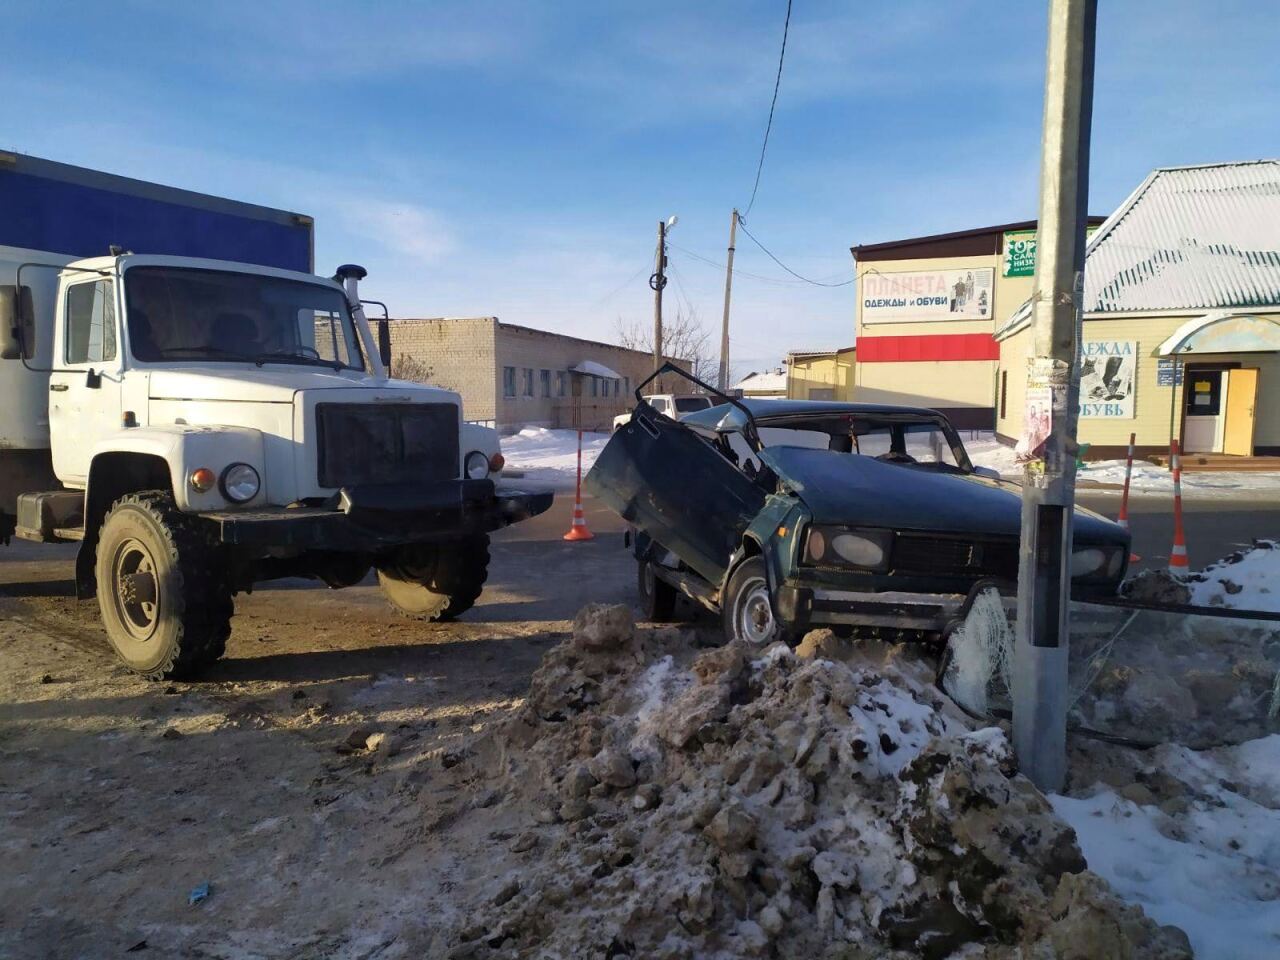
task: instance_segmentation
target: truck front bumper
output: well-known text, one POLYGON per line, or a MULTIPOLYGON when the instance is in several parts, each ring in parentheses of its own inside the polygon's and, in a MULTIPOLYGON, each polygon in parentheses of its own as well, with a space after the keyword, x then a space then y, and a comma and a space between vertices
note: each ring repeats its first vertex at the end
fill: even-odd
POLYGON ((342 488, 334 502, 319 506, 296 506, 207 513, 201 516, 217 524, 219 538, 224 544, 250 548, 293 548, 356 552, 369 552, 404 544, 444 540, 486 533, 545 512, 553 501, 553 492, 485 480, 452 480, 420 485, 376 485, 342 488))

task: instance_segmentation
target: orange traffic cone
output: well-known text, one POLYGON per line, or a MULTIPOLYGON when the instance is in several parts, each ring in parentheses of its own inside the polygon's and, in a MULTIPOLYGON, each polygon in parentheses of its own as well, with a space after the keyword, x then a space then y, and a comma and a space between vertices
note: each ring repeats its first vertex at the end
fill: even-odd
POLYGON ((582 431, 578 430, 578 439, 577 470, 575 500, 570 530, 562 537, 567 541, 585 541, 595 538, 586 525, 582 506, 581 491, 582 463, 582 431))
POLYGON ((1176 577, 1185 577, 1189 572, 1189 567, 1183 523, 1181 487, 1181 465, 1179 444, 1178 440, 1171 440, 1171 464, 1173 472, 1174 492, 1174 540, 1169 560, 1169 572, 1176 577))
MULTIPOLYGON (((1135 433, 1130 433, 1121 504, 1116 523, 1126 530, 1130 529, 1128 506, 1136 437, 1135 433)), ((1142 560, 1138 554, 1130 552, 1129 563, 1136 563, 1142 560)))

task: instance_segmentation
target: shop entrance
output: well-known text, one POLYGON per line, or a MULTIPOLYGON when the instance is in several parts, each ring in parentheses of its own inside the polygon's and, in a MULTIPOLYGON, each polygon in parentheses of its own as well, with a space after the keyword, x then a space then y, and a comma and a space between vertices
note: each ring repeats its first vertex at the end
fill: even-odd
POLYGON ((1189 453, 1214 453, 1242 456, 1252 456, 1258 376, 1257 368, 1202 367, 1187 365, 1184 381, 1185 414, 1184 429, 1184 450, 1189 453))

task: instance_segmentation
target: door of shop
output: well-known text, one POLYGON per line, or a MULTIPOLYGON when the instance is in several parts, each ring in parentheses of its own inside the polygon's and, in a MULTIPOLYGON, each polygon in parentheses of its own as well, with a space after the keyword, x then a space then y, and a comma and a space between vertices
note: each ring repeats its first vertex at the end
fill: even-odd
POLYGON ((1255 410, 1258 385, 1258 368, 1243 368, 1230 371, 1226 376, 1227 380, 1225 406, 1224 438, 1222 452, 1229 455, 1252 456, 1255 421, 1255 410))
POLYGON ((1258 376, 1257 368, 1209 368, 1188 366, 1184 383, 1185 405, 1184 450, 1189 453, 1213 453, 1242 456, 1252 456, 1258 376))

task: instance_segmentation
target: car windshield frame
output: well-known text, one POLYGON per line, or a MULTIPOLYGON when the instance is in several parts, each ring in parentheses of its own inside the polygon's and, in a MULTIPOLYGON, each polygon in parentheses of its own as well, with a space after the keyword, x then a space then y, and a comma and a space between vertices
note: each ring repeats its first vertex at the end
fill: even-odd
MULTIPOLYGON (((305 365, 360 372, 367 369, 361 338, 344 292, 323 283, 272 274, 201 267, 141 263, 129 266, 124 272, 125 325, 131 360, 140 364, 199 363, 232 363, 305 365), (239 298, 220 305, 224 316, 232 312, 252 323, 242 311, 274 304, 292 308, 295 315, 306 309, 331 315, 327 331, 332 340, 332 358, 325 358, 316 347, 300 341, 272 346, 264 341, 246 341, 244 349, 210 342, 159 346, 147 311, 156 312, 152 303, 139 303, 139 282, 157 277, 169 278, 175 281, 204 279, 211 284, 231 278, 246 281, 239 298), (253 297, 254 287, 249 281, 257 282, 258 298, 253 297)), ((278 324, 269 332, 283 337, 287 324, 278 324)), ((213 339, 214 324, 206 321, 206 338, 213 339)), ((176 312, 184 304, 172 304, 169 309, 176 312)), ((192 323, 185 333, 194 333, 196 324, 192 323)))
MULTIPOLYGON (((809 412, 769 416, 753 415, 756 431, 775 429, 811 430, 816 433, 831 432, 814 429, 813 425, 825 421, 838 420, 846 422, 864 421, 880 424, 924 425, 937 429, 944 436, 956 462, 955 466, 948 464, 940 464, 951 470, 958 470, 965 474, 974 474, 976 470, 954 426, 943 415, 932 416, 916 413, 890 412, 871 412, 852 410, 833 410, 819 413, 809 412)), ((701 425, 685 424, 698 432, 709 433, 722 437, 743 432, 744 421, 733 422, 727 417, 710 430, 701 425)), ((905 466, 929 467, 931 464, 901 464, 905 466)), ((848 455, 871 456, 851 451, 848 455)), ((788 444, 771 444, 775 446, 788 446, 788 444)))

